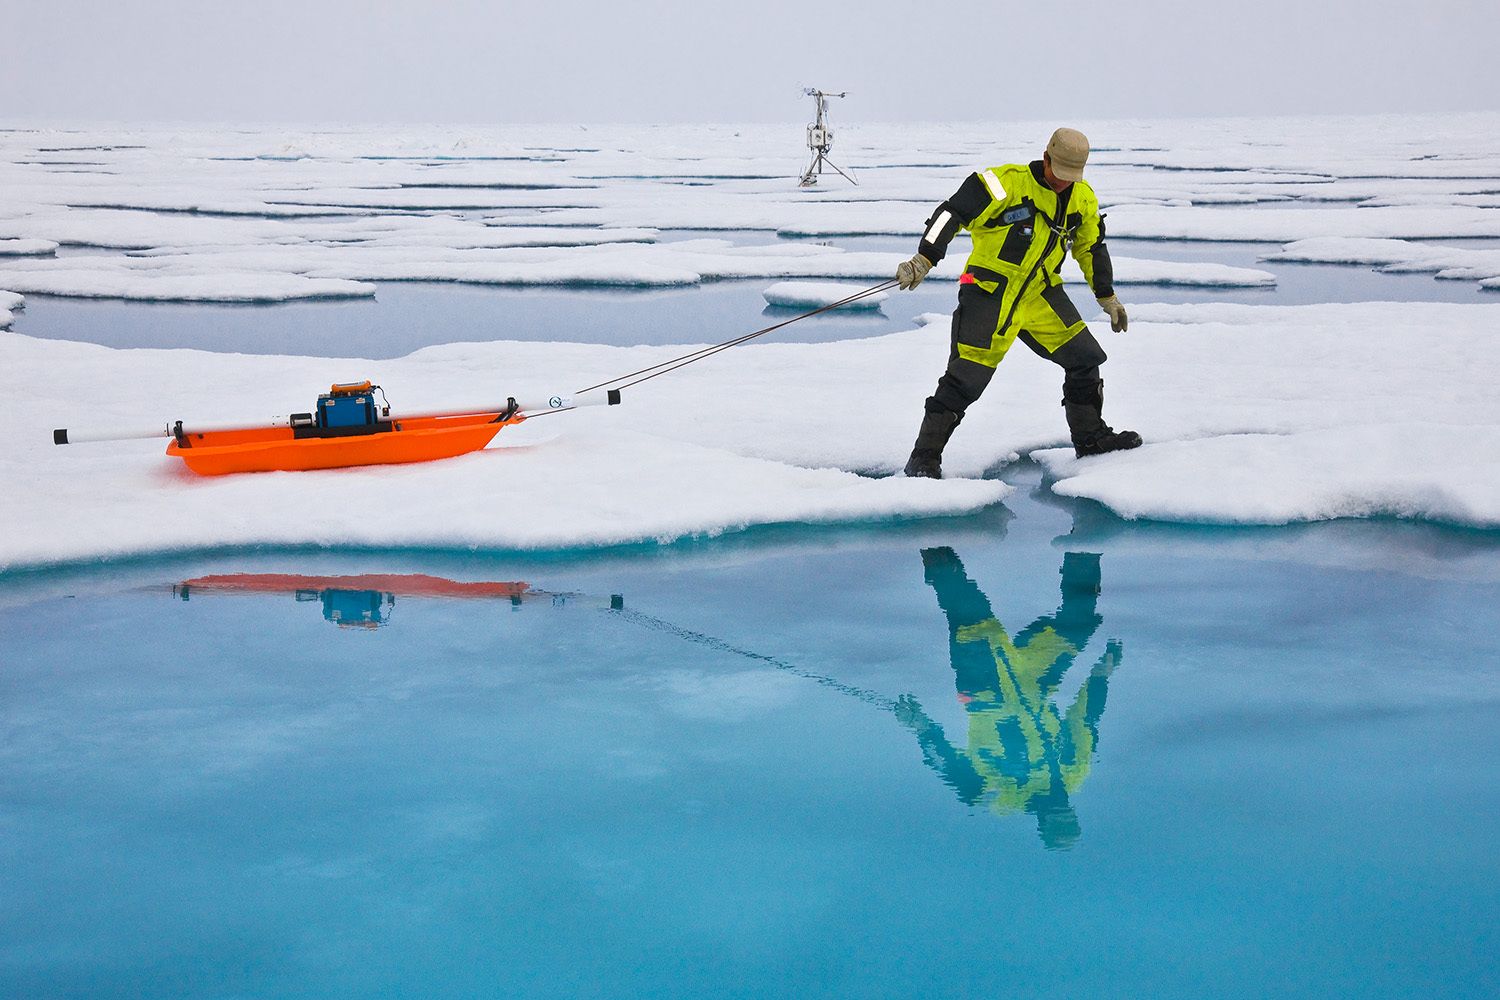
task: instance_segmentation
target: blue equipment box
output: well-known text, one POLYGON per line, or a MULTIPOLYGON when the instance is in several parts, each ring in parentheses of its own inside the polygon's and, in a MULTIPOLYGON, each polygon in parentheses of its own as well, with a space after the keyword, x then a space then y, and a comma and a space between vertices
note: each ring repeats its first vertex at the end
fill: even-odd
POLYGON ((377 413, 372 394, 368 391, 361 394, 329 393, 319 395, 317 406, 318 426, 325 429, 372 426, 377 423, 377 413))

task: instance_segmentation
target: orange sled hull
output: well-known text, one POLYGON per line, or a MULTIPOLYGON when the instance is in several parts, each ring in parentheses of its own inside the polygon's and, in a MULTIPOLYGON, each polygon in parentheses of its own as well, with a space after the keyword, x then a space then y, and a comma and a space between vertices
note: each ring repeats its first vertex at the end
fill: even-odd
POLYGON ((374 465, 417 463, 449 458, 485 448, 503 426, 522 422, 520 415, 501 422, 497 413, 449 417, 427 417, 396 421, 391 430, 354 436, 297 438, 290 427, 261 428, 185 434, 185 445, 174 439, 168 446, 165 454, 183 459, 189 469, 204 476, 270 471, 301 471, 374 465))

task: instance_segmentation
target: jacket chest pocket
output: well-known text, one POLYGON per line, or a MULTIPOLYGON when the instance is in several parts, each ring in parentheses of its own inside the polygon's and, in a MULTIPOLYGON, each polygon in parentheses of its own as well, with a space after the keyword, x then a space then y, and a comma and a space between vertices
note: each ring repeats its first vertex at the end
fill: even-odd
POLYGON ((1028 198, 1022 198, 1019 204, 1002 211, 986 224, 986 228, 1008 227, 996 256, 1000 261, 1020 266, 1035 236, 1037 213, 1034 203, 1028 198))
POLYGON ((1034 217, 1011 225, 1003 241, 997 256, 999 260, 1019 266, 1022 262, 1033 241, 1035 234, 1034 217))

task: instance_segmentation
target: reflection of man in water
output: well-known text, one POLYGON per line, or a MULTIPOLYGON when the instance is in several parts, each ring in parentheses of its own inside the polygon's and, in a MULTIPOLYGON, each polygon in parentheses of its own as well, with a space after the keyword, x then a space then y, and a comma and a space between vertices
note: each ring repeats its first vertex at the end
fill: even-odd
POLYGON ((1099 555, 1067 552, 1061 569, 1062 604, 1054 616, 1040 618, 1014 637, 1008 634, 952 549, 944 547, 922 550, 926 578, 949 622, 951 658, 959 700, 965 705, 969 724, 967 748, 954 747, 913 698, 903 698, 897 713, 915 732, 927 761, 968 805, 987 800, 997 813, 1027 812, 1036 816, 1042 841, 1050 848, 1068 848, 1081 831, 1068 797, 1088 776, 1110 675, 1122 657, 1119 642, 1110 642, 1065 714, 1052 700, 1065 673, 1103 620, 1095 611, 1100 585, 1099 555))

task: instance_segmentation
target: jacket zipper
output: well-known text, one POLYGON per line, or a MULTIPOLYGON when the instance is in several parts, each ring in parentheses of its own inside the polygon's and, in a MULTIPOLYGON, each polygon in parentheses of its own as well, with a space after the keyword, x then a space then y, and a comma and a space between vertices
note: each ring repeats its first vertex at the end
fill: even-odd
MULTIPOLYGON (((1011 307, 999 329, 1003 330, 1008 328, 1030 282, 1037 271, 1050 255, 1059 238, 1058 225, 1049 219, 1049 235, 1047 244, 1043 252, 1032 266, 1013 300, 1011 307)), ((1066 201, 1060 193, 1054 192, 1057 196, 1057 212, 1064 225, 1066 221, 1066 201)), ((1067 190, 1071 193, 1071 185, 1067 190)))

